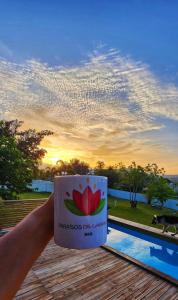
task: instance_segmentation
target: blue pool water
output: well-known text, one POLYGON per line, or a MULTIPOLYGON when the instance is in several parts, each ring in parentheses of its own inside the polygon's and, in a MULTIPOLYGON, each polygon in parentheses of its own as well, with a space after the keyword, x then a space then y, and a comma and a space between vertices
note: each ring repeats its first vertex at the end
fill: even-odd
POLYGON ((133 258, 170 276, 177 280, 178 280, 178 245, 140 232, 133 229, 130 229, 120 225, 113 223, 109 223, 109 232, 107 241, 106 245, 107 245, 133 258))

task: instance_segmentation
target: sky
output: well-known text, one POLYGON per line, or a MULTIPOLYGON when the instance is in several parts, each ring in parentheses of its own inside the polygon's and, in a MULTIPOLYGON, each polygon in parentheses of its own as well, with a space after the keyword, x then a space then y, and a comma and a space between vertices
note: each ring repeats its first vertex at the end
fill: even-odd
POLYGON ((155 1, 116 0, 104 1, 95 0, 91 1, 58 1, 22 0, 4 1, 0 0, 0 119, 10 120, 16 118, 24 121, 24 128, 34 128, 38 130, 48 129, 54 132, 53 136, 45 138, 42 144, 48 151, 43 163, 54 164, 58 159, 67 160, 76 157, 87 161, 93 166, 97 160, 103 160, 108 164, 113 164, 121 162, 128 164, 134 161, 142 165, 153 162, 165 168, 167 174, 178 174, 178 36, 177 32, 178 24, 177 12, 178 8, 178 0, 172 1, 159 0, 155 1))

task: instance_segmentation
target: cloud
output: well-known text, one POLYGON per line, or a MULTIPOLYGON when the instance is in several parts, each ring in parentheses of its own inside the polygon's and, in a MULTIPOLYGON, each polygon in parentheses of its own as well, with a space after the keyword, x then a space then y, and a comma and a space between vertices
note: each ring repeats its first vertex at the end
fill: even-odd
POLYGON ((130 58, 121 56, 114 48, 104 54, 96 51, 90 55, 87 61, 83 62, 78 66, 68 67, 63 66, 51 67, 46 64, 32 60, 20 65, 3 60, 0 61, 0 118, 7 118, 17 117, 25 120, 25 126, 35 127, 39 129, 47 128, 52 130, 56 133, 51 139, 51 149, 62 146, 65 152, 70 150, 86 157, 86 151, 89 157, 100 155, 114 159, 120 152, 124 155, 138 152, 141 148, 149 151, 150 143, 152 148, 158 149, 158 142, 144 137, 141 139, 137 136, 141 133, 163 130, 166 125, 164 117, 178 122, 178 88, 172 84, 163 85, 143 62, 137 62, 130 58))
POLYGON ((112 154, 112 155, 114 154, 119 155, 117 154, 122 152, 126 153, 124 152, 129 150, 127 149, 132 149, 133 151, 132 147, 132 143, 127 142, 123 142, 118 145, 117 144, 115 145, 111 145, 111 146, 107 144, 104 144, 99 147, 96 149, 92 151, 92 154, 96 156, 107 156, 108 154, 112 154))
POLYGON ((160 115, 172 118, 178 120, 178 91, 175 86, 169 85, 163 87, 149 70, 147 66, 137 63, 130 59, 119 56, 116 52, 110 52, 105 54, 96 54, 91 56, 90 60, 77 67, 69 67, 71 68, 60 67, 52 68, 44 64, 34 61, 30 61, 23 65, 19 65, 3 61, 0 62, 0 75, 2 80, 1 93, 1 103, 5 111, 17 110, 25 109, 48 109, 56 117, 62 116, 66 123, 70 120, 74 125, 81 124, 87 124, 94 125, 104 121, 109 124, 117 123, 121 129, 127 127, 136 130, 135 123, 138 130, 147 130, 156 126, 156 115, 160 115))

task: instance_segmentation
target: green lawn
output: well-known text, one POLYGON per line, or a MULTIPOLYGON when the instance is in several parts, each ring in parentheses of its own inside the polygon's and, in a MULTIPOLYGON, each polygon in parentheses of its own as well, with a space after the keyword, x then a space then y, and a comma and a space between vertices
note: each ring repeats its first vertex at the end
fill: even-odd
MULTIPOLYGON (((174 213, 174 211, 170 209, 164 208, 160 209, 158 208, 154 208, 149 205, 142 203, 138 203, 137 208, 131 208, 130 205, 129 201, 108 196, 108 203, 111 208, 109 210, 109 214, 118 217, 135 222, 146 225, 159 228, 163 227, 159 225, 152 225, 151 223, 153 215, 172 214, 174 213)), ((50 193, 42 192, 40 193, 36 192, 28 192, 20 194, 20 199, 25 200, 32 199, 49 198, 47 197, 51 194, 50 193)), ((174 231, 171 227, 169 231, 174 231)), ((175 214, 178 215, 178 212, 175 214)))
MULTIPOLYGON (((129 201, 124 200, 109 196, 108 199, 108 203, 110 207, 109 214, 114 216, 119 217, 135 222, 154 227, 161 228, 161 226, 157 225, 152 225, 151 223, 153 215, 171 214, 174 212, 170 209, 164 208, 160 209, 158 208, 154 208, 149 205, 142 203, 138 203, 137 208, 135 209, 130 207, 130 205, 129 201)), ((42 193, 34 192, 28 192, 20 194, 20 199, 26 200, 30 199, 34 199, 47 198, 50 194, 51 193, 41 192, 42 193)), ((178 216, 178 211, 177 214, 178 216)))
POLYGON ((27 192, 25 193, 20 194, 20 199, 24 200, 33 199, 48 198, 48 196, 51 194, 47 192, 27 192))
MULTIPOLYGON (((153 215, 172 214, 173 210, 165 208, 160 209, 158 208, 154 208, 149 205, 142 203, 138 203, 137 208, 131 208, 130 205, 129 201, 124 200, 115 198, 113 197, 109 197, 108 199, 108 203, 111 208, 109 210, 109 214, 118 217, 126 219, 135 222, 154 227, 161 228, 163 227, 159 225, 155 225, 151 224, 152 219, 153 215)), ((170 226, 170 231, 172 231, 172 229, 170 226)), ((178 213, 175 214, 178 215, 178 213)))

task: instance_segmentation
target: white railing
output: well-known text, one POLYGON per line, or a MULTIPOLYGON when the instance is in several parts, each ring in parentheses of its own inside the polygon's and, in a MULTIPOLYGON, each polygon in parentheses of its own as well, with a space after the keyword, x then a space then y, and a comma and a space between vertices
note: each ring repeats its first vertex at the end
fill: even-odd
POLYGON ((32 180, 32 183, 30 188, 35 191, 40 192, 53 192, 54 188, 54 183, 50 181, 42 180, 32 180))
MULTIPOLYGON (((108 194, 117 198, 121 198, 127 200, 131 199, 130 198, 130 193, 126 191, 111 189, 109 187, 108 192, 108 194)), ((164 207, 169 208, 174 210, 178 210, 178 200, 174 199, 169 199, 164 203, 164 207)), ((136 195, 136 200, 139 202, 147 203, 147 200, 144 194, 138 193, 136 195)))
MULTIPOLYGON (((35 190, 38 192, 53 192, 54 188, 54 183, 50 181, 40 180, 34 180, 33 179, 31 188, 35 191, 35 190)), ((108 192, 108 194, 117 198, 121 198, 127 200, 129 200, 129 192, 120 190, 110 189, 109 187, 108 192)), ((164 207, 169 208, 174 210, 178 210, 178 200, 174 199, 169 199, 165 202, 164 207)), ((136 196, 136 200, 139 202, 147 203, 147 200, 144 194, 137 193, 136 196)))

